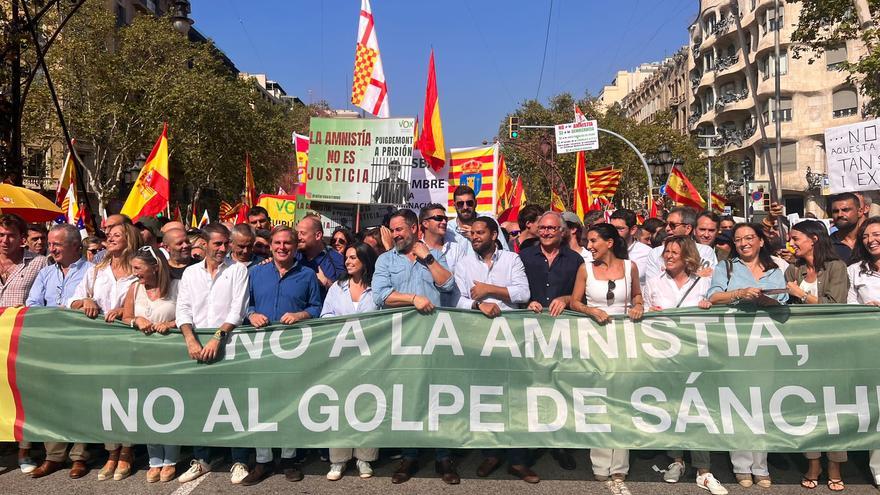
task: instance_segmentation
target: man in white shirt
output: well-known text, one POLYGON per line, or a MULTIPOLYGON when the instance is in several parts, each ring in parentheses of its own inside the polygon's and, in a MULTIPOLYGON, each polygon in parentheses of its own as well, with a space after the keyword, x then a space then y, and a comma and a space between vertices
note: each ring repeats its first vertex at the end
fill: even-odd
MULTIPOLYGON (((471 241, 473 252, 467 254, 459 260, 458 268, 455 273, 456 284, 460 293, 457 308, 478 310, 491 319, 498 316, 504 311, 515 309, 529 300, 530 294, 528 279, 523 265, 518 255, 512 252, 499 250, 496 243, 499 234, 496 222, 490 217, 477 217, 471 225, 471 241)), ((509 473, 528 483, 539 483, 540 477, 529 468, 528 450, 520 449, 507 449, 509 464, 509 473)), ((477 470, 477 476, 486 477, 501 465, 501 449, 483 449, 484 460, 477 470)))
MULTIPOLYGON (((693 209, 686 207, 676 207, 671 210, 667 216, 666 232, 670 235, 694 236, 697 214, 693 209)), ((717 264, 717 257, 712 247, 697 243, 697 247, 701 258, 702 268, 701 276, 711 276, 711 272, 717 264)), ((663 246, 659 246, 651 250, 646 268, 645 281, 649 280, 658 275, 663 269, 663 263, 662 258, 663 246)))
POLYGON ((635 235, 637 230, 637 217, 634 211, 627 209, 618 209, 611 214, 610 218, 610 222, 616 229, 628 246, 629 259, 635 263, 639 272, 640 284, 644 290, 646 280, 646 273, 648 258, 651 252, 651 248, 643 243, 636 241, 635 235))
MULTIPOLYGON (((245 266, 227 257, 230 239, 230 231, 220 223, 211 223, 202 229, 208 237, 205 260, 186 268, 179 284, 176 315, 176 321, 185 339, 189 356, 196 361, 209 362, 217 359, 219 349, 229 332, 241 324, 245 316, 248 300, 248 272, 245 266), (196 329, 218 329, 204 347, 195 334, 196 329)), ((210 471, 210 449, 206 447, 193 447, 194 458, 188 471, 178 479, 182 483, 193 480, 210 471)), ((248 474, 248 464, 250 449, 233 448, 232 482, 238 485, 248 474)))
MULTIPOLYGON (((423 242, 431 249, 435 249, 444 255, 447 264, 448 270, 454 274, 458 263, 461 258, 472 251, 470 244, 463 237, 454 235, 447 229, 448 221, 445 208, 439 204, 434 203, 427 205, 420 210, 419 217, 420 230, 423 242)), ((447 307, 455 307, 459 298, 458 290, 454 288, 451 292, 441 293, 441 305, 447 307)))

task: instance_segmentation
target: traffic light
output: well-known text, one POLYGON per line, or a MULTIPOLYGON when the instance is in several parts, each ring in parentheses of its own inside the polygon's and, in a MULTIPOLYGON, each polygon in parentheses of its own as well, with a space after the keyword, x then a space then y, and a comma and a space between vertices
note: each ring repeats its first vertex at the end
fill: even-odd
POLYGON ((519 136, 519 117, 515 117, 511 116, 509 119, 509 137, 512 139, 517 139, 519 136))

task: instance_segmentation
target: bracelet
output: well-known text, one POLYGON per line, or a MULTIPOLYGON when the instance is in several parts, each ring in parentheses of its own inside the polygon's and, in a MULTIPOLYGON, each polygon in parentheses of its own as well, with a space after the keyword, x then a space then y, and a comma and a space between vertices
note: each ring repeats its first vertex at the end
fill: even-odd
POLYGON ((225 332, 221 330, 217 330, 214 334, 212 338, 221 342, 226 335, 226 332, 225 332))
POLYGON ((135 327, 135 325, 136 317, 133 317, 130 322, 130 326, 133 330, 135 327))

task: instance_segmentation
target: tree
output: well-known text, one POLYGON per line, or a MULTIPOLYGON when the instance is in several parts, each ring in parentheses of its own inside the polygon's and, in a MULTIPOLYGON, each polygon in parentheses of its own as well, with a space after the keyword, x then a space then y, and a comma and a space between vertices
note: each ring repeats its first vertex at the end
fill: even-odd
MULTIPOLYGON (((48 61, 72 134, 84 152, 85 179, 103 207, 115 193, 124 193, 122 181, 125 171, 141 153, 146 155, 157 138, 164 122, 168 122, 172 193, 179 193, 187 183, 196 196, 209 186, 225 197, 237 200, 243 186, 245 152, 250 154, 257 188, 273 192, 276 179, 289 164, 292 151, 291 131, 307 129, 308 108, 289 109, 266 102, 257 91, 253 82, 239 79, 221 60, 212 44, 192 42, 173 29, 169 19, 140 15, 129 26, 117 27, 113 16, 102 0, 90 0, 70 23, 61 38, 49 53, 48 61)), ((48 106, 46 85, 36 80, 27 101, 24 126, 26 139, 48 144, 60 138, 48 106)))
MULTIPOLYGON (((502 139, 502 149, 512 175, 522 177, 530 203, 549 204, 551 183, 567 205, 571 209, 576 153, 556 155, 555 150, 554 133, 553 129, 525 129, 517 140, 502 139), (547 155, 542 154, 542 141, 546 150, 550 150, 547 155)), ((682 135, 672 128, 670 114, 659 114, 653 123, 637 123, 623 114, 618 105, 603 113, 597 110, 594 100, 587 96, 576 103, 589 118, 598 120, 599 127, 618 133, 627 138, 648 158, 658 153, 662 145, 667 146, 678 162, 682 161, 686 173, 697 186, 706 182, 706 162, 690 137, 682 135)), ((647 194, 647 179, 644 168, 636 154, 623 141, 601 133, 599 150, 586 153, 588 171, 611 166, 622 171, 624 179, 620 183, 615 199, 615 204, 635 209, 644 208, 647 194)), ((535 100, 525 101, 517 110, 505 117, 499 129, 499 136, 507 136, 508 116, 519 116, 521 125, 550 125, 574 121, 573 105, 576 101, 570 94, 564 93, 551 98, 547 107, 535 100)))
POLYGON ((806 52, 810 52, 808 60, 811 64, 827 50, 839 46, 849 40, 859 40, 866 48, 865 53, 855 62, 844 62, 839 69, 848 73, 848 81, 858 87, 867 100, 863 107, 864 114, 876 116, 880 113, 880 50, 880 33, 876 24, 880 19, 880 0, 790 0, 803 4, 797 26, 792 35, 792 42, 802 44, 794 46, 794 57, 799 58, 806 52))

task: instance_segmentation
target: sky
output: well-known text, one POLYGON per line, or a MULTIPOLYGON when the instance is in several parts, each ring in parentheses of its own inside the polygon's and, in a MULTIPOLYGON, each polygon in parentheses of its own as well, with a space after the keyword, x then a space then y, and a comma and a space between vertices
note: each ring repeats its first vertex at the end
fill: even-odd
MULTIPOLYGON (((618 70, 630 70, 642 63, 662 60, 687 42, 687 28, 696 16, 699 0, 375 0, 371 2, 387 84, 391 117, 412 117, 423 114, 429 52, 434 49, 443 129, 447 148, 479 145, 484 140, 492 141, 503 118, 526 100, 537 98, 544 103, 552 96, 567 91, 575 96, 598 95, 604 85, 610 83, 618 70)), ((307 103, 325 100, 335 109, 352 109, 350 97, 360 0, 191 0, 194 27, 217 44, 242 72, 265 73, 270 79, 279 82, 286 92, 307 103)))

